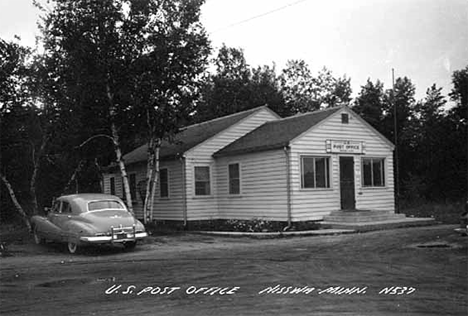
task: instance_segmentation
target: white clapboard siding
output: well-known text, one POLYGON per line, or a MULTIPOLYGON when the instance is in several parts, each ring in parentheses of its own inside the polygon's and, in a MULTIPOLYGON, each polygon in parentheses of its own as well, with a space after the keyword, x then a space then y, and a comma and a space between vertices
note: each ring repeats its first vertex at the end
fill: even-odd
MULTIPOLYGON (((153 220, 183 220, 183 192, 182 169, 182 162, 178 160, 169 162, 161 161, 160 164, 160 169, 166 168, 168 169, 169 187, 169 197, 165 198, 160 198, 160 193, 159 180, 156 189, 153 208, 153 220)), ((144 219, 144 214, 143 209, 144 201, 142 196, 138 190, 138 183, 146 180, 146 164, 140 164, 138 165, 131 165, 127 167, 127 171, 128 175, 135 174, 137 187, 136 196, 132 202, 133 208, 135 215, 138 219, 144 219)), ((104 174, 104 193, 110 194, 110 178, 114 176, 115 182, 115 195, 124 198, 122 178, 119 172, 114 173, 104 174)))
POLYGON ((292 193, 292 221, 319 220, 332 211, 340 210, 339 158, 340 154, 327 154, 325 146, 326 140, 340 140, 365 141, 365 155, 353 155, 355 168, 355 195, 357 209, 364 209, 394 211, 393 168, 392 147, 370 128, 350 112, 344 108, 291 142, 291 171, 292 193), (301 172, 300 155, 310 155, 327 156, 331 158, 331 187, 326 189, 301 189, 301 172), (385 187, 379 188, 362 188, 361 179, 361 157, 384 157, 386 165, 385 176, 385 187), (349 113, 349 124, 341 124, 341 113, 349 113))
POLYGON ((287 194, 286 157, 283 150, 274 150, 228 157, 218 158, 216 167, 219 208, 219 218, 224 219, 242 219, 246 220, 257 219, 261 219, 277 221, 287 221, 287 194), (232 163, 239 163, 240 169, 240 187, 241 191, 239 195, 229 195, 228 172, 228 165, 232 163))
POLYGON ((211 138, 188 151, 185 155, 186 159, 187 206, 188 220, 201 220, 214 219, 218 218, 217 184, 216 167, 216 162, 211 155, 268 121, 277 119, 276 115, 268 109, 263 108, 211 138), (194 166, 210 166, 211 186, 211 195, 206 197, 195 196, 194 187, 194 166))

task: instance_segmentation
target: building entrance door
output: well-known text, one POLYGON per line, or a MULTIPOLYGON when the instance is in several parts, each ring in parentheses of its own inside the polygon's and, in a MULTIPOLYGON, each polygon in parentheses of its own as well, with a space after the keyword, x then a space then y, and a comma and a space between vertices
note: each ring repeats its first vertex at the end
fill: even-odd
POLYGON ((340 157, 340 188, 341 210, 355 210, 355 195, 354 172, 354 157, 340 157))

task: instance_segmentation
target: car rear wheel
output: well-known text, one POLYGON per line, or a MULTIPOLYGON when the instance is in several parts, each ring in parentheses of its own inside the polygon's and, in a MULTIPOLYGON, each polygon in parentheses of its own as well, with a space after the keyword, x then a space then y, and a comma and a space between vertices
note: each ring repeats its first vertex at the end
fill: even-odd
POLYGON ((67 247, 70 254, 75 254, 78 250, 78 244, 74 242, 70 242, 72 241, 68 242, 67 247))
POLYGON ((33 231, 34 240, 37 245, 43 244, 45 243, 45 239, 43 238, 38 234, 37 227, 35 227, 33 231))

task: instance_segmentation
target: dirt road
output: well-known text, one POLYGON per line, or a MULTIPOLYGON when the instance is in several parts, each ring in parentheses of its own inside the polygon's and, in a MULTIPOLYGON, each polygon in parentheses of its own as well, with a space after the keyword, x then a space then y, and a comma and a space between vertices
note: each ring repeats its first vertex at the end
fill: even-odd
POLYGON ((64 248, 56 245, 38 246, 29 243, 9 246, 13 256, 0 259, 0 315, 247 315, 468 315, 467 293, 467 248, 468 238, 455 235, 452 226, 433 226, 422 228, 400 229, 347 235, 260 240, 247 238, 227 238, 187 234, 153 238, 132 252, 124 252, 119 249, 92 249, 80 255, 67 255, 64 248))

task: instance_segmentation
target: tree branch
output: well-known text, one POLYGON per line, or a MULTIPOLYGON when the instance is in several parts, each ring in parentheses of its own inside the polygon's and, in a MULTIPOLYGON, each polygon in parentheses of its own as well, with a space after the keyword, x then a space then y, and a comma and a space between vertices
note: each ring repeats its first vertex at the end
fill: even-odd
POLYGON ((89 142, 99 137, 102 137, 110 139, 115 146, 115 142, 114 138, 106 134, 98 134, 89 138, 81 144, 80 145, 75 147, 76 148, 80 148, 87 144, 89 142))

